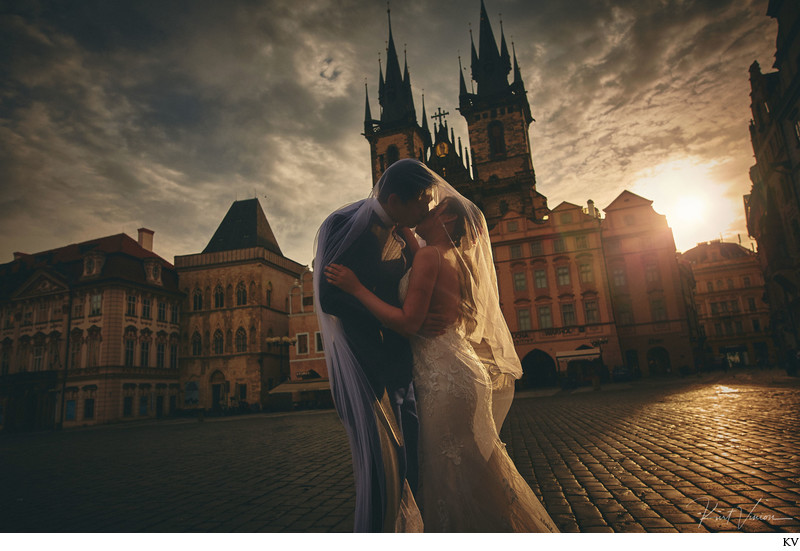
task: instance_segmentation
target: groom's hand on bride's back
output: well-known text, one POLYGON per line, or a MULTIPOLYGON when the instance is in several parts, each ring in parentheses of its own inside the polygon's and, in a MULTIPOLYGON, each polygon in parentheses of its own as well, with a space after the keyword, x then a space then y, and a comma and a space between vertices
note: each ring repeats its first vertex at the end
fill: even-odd
POLYGON ((419 334, 424 337, 435 337, 443 334, 447 328, 456 320, 452 318, 452 316, 430 312, 426 316, 420 329, 419 334))

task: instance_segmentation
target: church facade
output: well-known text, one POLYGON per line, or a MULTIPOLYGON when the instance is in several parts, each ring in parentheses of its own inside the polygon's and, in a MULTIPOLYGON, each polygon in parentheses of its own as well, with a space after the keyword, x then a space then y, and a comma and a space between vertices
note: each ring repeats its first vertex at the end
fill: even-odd
POLYGON ((517 58, 501 31, 499 47, 484 5, 481 1, 479 44, 471 43, 470 88, 460 67, 458 109, 468 126, 468 144, 465 148, 449 129, 441 108, 431 117, 435 120, 433 133, 429 129, 423 102, 421 124, 417 122, 407 62, 401 74, 390 23, 385 76, 379 73, 379 117, 373 118, 368 93, 366 100, 364 134, 369 143, 373 181, 377 180, 390 163, 400 158, 416 158, 427 164, 482 210, 489 226, 498 278, 501 305, 526 373, 521 384, 576 384, 643 375, 662 375, 696 370, 700 355, 691 270, 678 261, 672 233, 664 216, 654 212, 651 201, 626 191, 605 208, 605 218, 589 199, 585 207, 565 202, 550 210, 545 196, 537 190, 529 131, 533 119, 517 58))

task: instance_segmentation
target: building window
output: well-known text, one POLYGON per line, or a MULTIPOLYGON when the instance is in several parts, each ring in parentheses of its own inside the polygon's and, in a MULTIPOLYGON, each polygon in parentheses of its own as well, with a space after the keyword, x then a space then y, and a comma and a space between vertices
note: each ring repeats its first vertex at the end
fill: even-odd
POLYGON ((511 221, 507 222, 507 231, 510 232, 517 232, 518 230, 518 223, 515 219, 511 221))
POLYGON ((135 295, 128 295, 127 299, 127 303, 126 316, 136 316, 137 298, 135 295))
POLYGON ((22 326, 28 326, 32 325, 33 321, 33 314, 32 310, 26 308, 23 314, 22 326))
POLYGON ((218 285, 214 291, 214 308, 224 308, 224 292, 221 286, 218 285))
POLYGON ((577 249, 584 249, 588 248, 588 245, 587 236, 583 235, 585 236, 578 236, 575 238, 576 246, 577 249))
POLYGON ((195 289, 193 293, 193 310, 196 311, 202 310, 203 305, 202 294, 199 289, 195 289))
POLYGON ((716 289, 718 290, 722 290, 723 288, 723 284, 722 280, 717 280, 716 285, 716 289))
POLYGON ((316 332, 315 334, 316 348, 316 353, 320 353, 324 351, 324 345, 321 332, 316 332))
POLYGON ((509 248, 510 254, 510 258, 513 259, 517 259, 522 258, 522 250, 521 245, 517 244, 515 245, 511 245, 509 248))
POLYGON ((560 223, 563 224, 570 224, 573 222, 573 218, 572 213, 562 213, 560 216, 560 223))
POLYGON ((506 148, 503 125, 499 120, 494 120, 488 126, 488 131, 490 155, 492 157, 503 156, 506 152, 506 148))
POLYGON ((542 269, 538 269, 534 271, 534 277, 535 287, 538 289, 546 289, 548 286, 547 279, 546 270, 542 269))
POLYGON ((734 320, 735 328, 737 334, 741 334, 744 332, 743 329, 743 325, 741 321, 739 320, 734 320))
POLYGON ((592 265, 589 263, 581 263, 578 265, 579 277, 580 282, 585 284, 593 282, 593 274, 592 265))
POLYGON ((524 272, 517 272, 513 274, 513 285, 515 291, 524 291, 527 289, 527 285, 526 276, 524 272))
POLYGON ((760 321, 757 319, 752 319, 752 324, 754 333, 755 332, 760 332, 761 330, 760 321))
POLYGON ((243 282, 239 282, 236 289, 236 301, 238 306, 246 305, 247 301, 247 291, 245 286, 243 282))
POLYGON ((619 303, 617 307, 617 311, 618 323, 622 325, 629 325, 634 323, 633 315, 630 304, 626 303, 619 303))
POLYGON ((650 300, 651 306, 651 312, 653 321, 665 321, 667 318, 666 308, 665 307, 664 300, 660 298, 654 298, 650 300))
POLYGON ((626 277, 625 268, 622 266, 617 266, 612 268, 612 281, 614 286, 619 288, 626 286, 626 277))
POLYGON ((76 419, 76 400, 72 399, 66 401, 65 416, 65 420, 72 421, 76 419))
POLYGON ((517 309, 517 323, 518 331, 528 331, 532 329, 530 311, 527 307, 523 309, 517 309))
POLYGON ((147 416, 148 412, 148 397, 146 396, 141 396, 140 398, 139 411, 139 415, 142 416, 147 416))
POLYGON ((142 297, 142 319, 151 319, 151 299, 142 297))
POLYGON ((237 331, 235 337, 235 344, 236 352, 247 352, 247 333, 241 326, 237 331))
POLYGON ((747 300, 748 306, 748 310, 752 312, 756 310, 756 305, 755 298, 753 297, 748 297, 747 300))
POLYGON ((534 242, 530 242, 530 251, 532 256, 539 256, 543 255, 543 249, 542 242, 540 241, 532 241, 534 242))
POLYGON ((551 310, 550 306, 539 306, 537 310, 539 326, 540 329, 545 329, 552 328, 552 317, 551 310))
POLYGON ((84 400, 84 419, 94 419, 94 398, 88 398, 84 400))
POLYGON ((192 356, 200 356, 202 353, 202 340, 200 334, 197 332, 195 332, 192 337, 192 356))
POLYGON ((268 281, 266 289, 266 305, 267 307, 271 307, 271 303, 273 290, 272 283, 268 281))
POLYGON ((178 344, 170 344, 170 369, 177 369, 178 359, 178 344))
POLYGON ((238 399, 241 401, 246 401, 247 397, 247 385, 245 384, 239 384, 238 387, 239 391, 238 395, 238 399))
POLYGON ((123 417, 131 417, 133 414, 133 396, 125 396, 123 402, 123 417))
POLYGON ((570 275, 568 266, 558 266, 556 268, 557 284, 560 286, 566 286, 570 285, 570 275))
POLYGON ((224 350, 224 338, 222 333, 219 329, 214 333, 213 340, 213 348, 214 354, 223 354, 224 350))
POLYGON ((178 323, 179 319, 179 306, 177 303, 173 303, 171 307, 171 320, 170 318, 171 323, 176 324, 178 323))
POLYGON ((159 300, 157 307, 157 320, 160 322, 166 322, 166 315, 167 305, 163 300, 159 300))
POLYGON ((166 345, 162 342, 157 342, 157 368, 162 369, 165 367, 165 351, 166 345))
POLYGON ((584 304, 586 323, 599 323, 599 314, 598 305, 597 301, 591 300, 593 301, 586 301, 584 304))
POLYGON ((743 280, 744 284, 744 287, 750 287, 751 283, 751 280, 749 276, 744 276, 743 280))
POLYGON ((398 148, 394 145, 390 145, 387 149, 386 153, 386 157, 387 167, 392 165, 395 162, 399 160, 399 152, 398 148))
POLYGON ((44 345, 38 344, 33 346, 33 371, 41 371, 43 366, 44 352, 44 345))
POLYGON ((308 354, 309 350, 308 335, 307 333, 302 333, 297 335, 297 340, 296 351, 298 355, 304 354, 308 354))
POLYGON ((135 340, 132 338, 126 338, 124 344, 124 367, 133 367, 134 363, 135 345, 135 340))
POLYGON ((644 268, 645 274, 645 278, 646 282, 651 283, 656 283, 660 281, 660 274, 657 261, 654 259, 650 259, 646 261, 644 268))
POLYGON ((734 283, 732 279, 728 279, 727 281, 727 285, 728 289, 734 289, 734 283))
POLYGON ((800 145, 800 119, 798 119, 794 121, 794 127, 795 137, 797 141, 798 145, 800 145))
POLYGON ((555 254, 556 253, 560 253, 565 251, 566 250, 565 246, 565 242, 563 238, 557 238, 559 239, 554 239, 553 244, 555 254))
POLYGON ((190 405, 199 403, 199 387, 197 383, 192 381, 185 383, 184 392, 184 402, 186 405, 190 405))
POLYGON ((140 363, 141 367, 145 368, 149 367, 150 343, 150 341, 143 341, 141 344, 141 361, 140 363))
POLYGON ((707 291, 709 292, 713 292, 714 288, 713 287, 713 283, 709 281, 706 285, 707 285, 707 291))
POLYGON ((8 375, 10 367, 10 353, 8 349, 4 349, 0 358, 0 375, 4 376, 8 375))
POLYGON ((90 298, 90 316, 94 316, 102 314, 102 293, 93 293, 90 298))
POLYGON ((564 326, 572 326, 577 324, 576 318, 574 304, 572 303, 562 303, 561 306, 561 311, 563 323, 564 326))
POLYGON ((79 300, 79 301, 73 304, 73 319, 82 319, 84 316, 84 306, 83 302, 79 300))

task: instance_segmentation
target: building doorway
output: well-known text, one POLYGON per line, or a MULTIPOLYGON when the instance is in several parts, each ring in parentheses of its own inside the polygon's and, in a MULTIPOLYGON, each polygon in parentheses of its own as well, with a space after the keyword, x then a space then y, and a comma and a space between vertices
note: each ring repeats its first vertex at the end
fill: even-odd
POLYGON ((219 371, 215 371, 210 378, 211 390, 211 411, 218 413, 222 411, 227 402, 226 382, 224 374, 219 371))
POLYGON ((524 356, 521 362, 522 363, 523 375, 517 382, 517 389, 553 387, 558 385, 558 379, 555 361, 552 357, 542 350, 535 349, 524 356))
POLYGON ((671 364, 668 351, 662 347, 653 347, 647 353, 647 362, 650 376, 659 376, 671 374, 671 364))

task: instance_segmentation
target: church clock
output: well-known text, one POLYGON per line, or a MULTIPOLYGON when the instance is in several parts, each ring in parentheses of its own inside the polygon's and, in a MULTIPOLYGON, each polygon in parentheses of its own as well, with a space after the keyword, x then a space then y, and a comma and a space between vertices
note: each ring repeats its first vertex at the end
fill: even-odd
POLYGON ((435 147, 435 152, 437 156, 441 158, 446 156, 449 151, 449 147, 448 143, 444 142, 439 142, 435 147))

